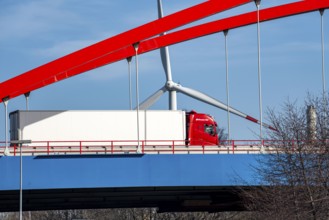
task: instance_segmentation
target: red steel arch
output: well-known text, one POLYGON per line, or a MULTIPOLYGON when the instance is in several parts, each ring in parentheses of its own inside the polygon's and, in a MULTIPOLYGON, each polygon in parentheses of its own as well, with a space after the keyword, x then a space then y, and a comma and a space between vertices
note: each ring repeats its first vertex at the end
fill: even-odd
MULTIPOLYGON (((135 52, 132 46, 133 43, 140 42, 139 54, 144 53, 174 44, 226 30, 256 23, 257 19, 256 12, 252 12, 222 19, 188 28, 178 31, 172 32, 160 37, 153 37, 162 33, 217 13, 251 2, 251 0, 232 0, 228 1, 214 0, 210 0, 205 2, 164 17, 102 41, 67 55, 36 68, 1 83, 0 84, 0 102, 5 98, 13 98, 26 93, 90 70, 133 56, 135 52)), ((260 21, 266 21, 308 12, 329 8, 329 0, 305 0, 292 3, 264 9, 260 11, 260 21)))

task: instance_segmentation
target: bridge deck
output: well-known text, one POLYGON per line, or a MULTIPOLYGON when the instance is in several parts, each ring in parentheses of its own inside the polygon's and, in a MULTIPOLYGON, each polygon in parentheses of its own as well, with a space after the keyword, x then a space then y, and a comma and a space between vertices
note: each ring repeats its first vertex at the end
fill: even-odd
MULTIPOLYGON (((32 210, 78 208, 134 207, 158 207, 162 210, 206 210, 211 211, 241 209, 239 198, 236 191, 237 187, 246 185, 244 181, 253 183, 253 172, 251 166, 256 164, 259 155, 247 154, 193 154, 167 155, 130 154, 126 155, 66 155, 44 156, 23 156, 23 210, 32 210)), ((0 211, 13 211, 18 210, 19 200, 19 157, 8 157, 2 156, 0 160, 1 173, 0 180, 0 211)))

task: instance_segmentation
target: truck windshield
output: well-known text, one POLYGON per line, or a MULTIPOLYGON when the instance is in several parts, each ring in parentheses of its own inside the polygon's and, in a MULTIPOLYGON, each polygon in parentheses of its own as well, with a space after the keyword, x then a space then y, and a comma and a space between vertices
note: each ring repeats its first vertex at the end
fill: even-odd
POLYGON ((216 133, 215 129, 213 125, 209 125, 205 124, 204 126, 204 130, 206 134, 207 133, 211 135, 212 136, 214 136, 216 133))

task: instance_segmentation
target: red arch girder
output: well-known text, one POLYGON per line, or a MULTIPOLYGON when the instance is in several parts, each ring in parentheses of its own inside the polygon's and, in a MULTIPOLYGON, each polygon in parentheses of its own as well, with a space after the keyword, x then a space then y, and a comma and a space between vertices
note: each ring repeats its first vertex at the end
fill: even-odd
MULTIPOLYGON (((149 39, 145 36, 155 35, 193 21, 200 19, 200 17, 206 17, 208 12, 214 14, 214 10, 202 11, 199 14, 183 21, 176 22, 179 16, 183 16, 187 13, 191 13, 191 9, 196 12, 211 6, 211 4, 205 4, 210 2, 219 4, 219 0, 212 0, 165 17, 105 40, 73 53, 58 59, 6 81, 0 84, 0 97, 8 97, 12 98, 37 89, 78 74, 121 60, 134 55, 135 51, 131 45, 135 42, 140 42, 139 54, 148 52, 166 46, 229 29, 236 28, 247 25, 257 23, 256 11, 231 17, 207 23, 178 31, 170 33, 166 35, 149 39), (161 25, 171 20, 172 23, 158 27, 157 24, 161 25), (126 36, 121 40, 119 36, 126 36), (138 32, 141 35, 133 35, 138 32), (131 39, 126 37, 132 35, 131 39), (151 28, 150 32, 147 28, 151 28), (112 45, 117 42, 119 44, 112 45)), ((325 0, 307 0, 260 10, 260 20, 265 21, 317 10, 322 9, 329 8, 329 1, 325 0)), ((215 8, 221 11, 234 7, 234 5, 226 5, 215 8)), ((234 2, 235 6, 244 2, 251 2, 249 1, 238 0, 234 2)))
POLYGON ((191 7, 154 21, 148 23, 128 31, 102 41, 67 55, 8 80, 0 84, 0 94, 1 100, 7 97, 12 98, 18 96, 27 92, 35 90, 42 87, 67 78, 67 72, 73 68, 77 68, 99 58, 116 51, 122 48, 144 40, 167 31, 206 17, 252 1, 253 0, 232 0, 228 1, 216 0, 211 0, 191 7))

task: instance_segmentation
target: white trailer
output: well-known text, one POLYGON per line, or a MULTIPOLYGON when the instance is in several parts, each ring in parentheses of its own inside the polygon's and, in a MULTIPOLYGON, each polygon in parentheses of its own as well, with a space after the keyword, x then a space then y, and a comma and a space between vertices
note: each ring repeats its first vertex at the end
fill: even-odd
MULTIPOLYGON (((69 110, 65 111, 17 111, 10 113, 10 140, 32 140, 32 142, 45 141, 134 141, 138 140, 137 123, 137 112, 126 110, 69 110)), ((154 141, 159 144, 162 141, 181 141, 182 144, 186 138, 186 114, 184 111, 148 110, 140 110, 139 117, 139 141, 154 141)))

